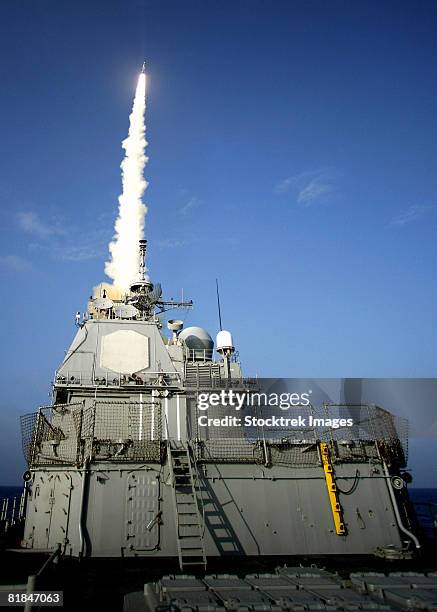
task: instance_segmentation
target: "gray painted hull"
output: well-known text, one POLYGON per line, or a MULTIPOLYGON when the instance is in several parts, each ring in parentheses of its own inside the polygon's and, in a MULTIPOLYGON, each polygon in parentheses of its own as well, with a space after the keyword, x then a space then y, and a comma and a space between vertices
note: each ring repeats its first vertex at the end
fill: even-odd
MULTIPOLYGON (((400 523, 409 517, 402 507, 399 512, 389 476, 398 475, 405 458, 389 413, 379 408, 374 420, 365 412, 375 434, 346 443, 329 432, 325 441, 332 455, 336 482, 331 484, 322 459, 320 436, 315 433, 298 434, 283 430, 268 436, 263 428, 200 427, 196 393, 210 389, 244 388, 250 382, 243 379, 239 362, 221 354, 214 360, 211 348, 188 347, 176 337, 165 339, 159 318, 146 309, 140 320, 123 320, 106 311, 100 312, 90 305, 90 319, 80 326, 53 383, 53 405, 22 418, 23 446, 29 466, 30 483, 23 546, 35 549, 52 549, 61 544, 63 552, 74 557, 179 557, 181 569, 193 556, 204 565, 205 557, 236 555, 346 555, 371 554, 384 547, 402 548, 407 533, 400 523), (346 533, 340 533, 335 524, 335 504, 339 505, 346 533), (329 486, 339 488, 338 498, 329 494, 329 486)), ((221 407, 208 410, 208 416, 224 416, 221 407)), ((400 502, 405 493, 397 492, 400 502)))
MULTIPOLYGON (((402 542, 386 481, 380 468, 363 463, 337 467, 337 479, 345 490, 349 489, 358 468, 360 475, 359 483, 352 495, 341 495, 341 501, 347 534, 341 537, 336 534, 322 468, 268 468, 253 465, 215 464, 205 465, 201 471, 199 493, 199 508, 204 517, 205 552, 208 557, 223 555, 323 555, 372 554, 378 547, 401 546, 402 542)), ((33 494, 28 503, 24 547, 49 549, 61 542, 66 554, 78 557, 82 555, 102 557, 138 556, 177 557, 177 547, 170 475, 167 465, 151 464, 146 465, 90 465, 89 471, 54 469, 35 470, 33 474, 33 494)))

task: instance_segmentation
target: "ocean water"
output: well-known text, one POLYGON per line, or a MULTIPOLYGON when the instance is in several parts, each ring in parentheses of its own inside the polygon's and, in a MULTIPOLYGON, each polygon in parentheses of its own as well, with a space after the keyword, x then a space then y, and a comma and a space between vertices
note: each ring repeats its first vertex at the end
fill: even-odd
POLYGON ((20 497, 23 491, 23 486, 0 486, 0 500, 7 498, 20 497))
POLYGON ((437 538, 437 489, 433 488, 411 488, 409 491, 410 498, 414 506, 418 520, 428 537, 437 538))

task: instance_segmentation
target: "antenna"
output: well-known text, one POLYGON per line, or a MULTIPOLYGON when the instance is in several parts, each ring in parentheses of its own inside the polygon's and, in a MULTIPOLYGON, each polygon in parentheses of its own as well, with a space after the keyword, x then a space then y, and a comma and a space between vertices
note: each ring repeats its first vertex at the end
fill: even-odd
POLYGON ((145 280, 145 263, 147 244, 147 240, 143 239, 139 241, 139 247, 140 263, 139 270, 140 280, 143 281, 145 280))
POLYGON ((222 324, 221 313, 220 300, 219 291, 218 280, 216 277, 216 285, 217 301, 218 315, 219 319, 219 323, 220 331, 222 330, 222 324))

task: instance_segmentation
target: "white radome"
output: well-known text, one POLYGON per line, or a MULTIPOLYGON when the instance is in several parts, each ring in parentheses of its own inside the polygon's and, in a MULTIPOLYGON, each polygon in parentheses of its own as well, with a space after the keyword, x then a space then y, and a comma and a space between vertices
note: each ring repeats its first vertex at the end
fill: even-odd
POLYGON ((231 332, 226 330, 222 330, 218 332, 216 340, 216 350, 219 352, 229 352, 229 351, 233 352, 235 349, 231 332))

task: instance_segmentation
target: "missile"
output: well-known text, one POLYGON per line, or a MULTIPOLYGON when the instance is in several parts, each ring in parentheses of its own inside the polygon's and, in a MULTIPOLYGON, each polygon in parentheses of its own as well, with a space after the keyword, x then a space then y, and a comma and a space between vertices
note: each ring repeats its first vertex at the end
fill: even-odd
POLYGON ((144 59, 142 66, 141 73, 145 74, 146 68, 146 63, 144 59))

